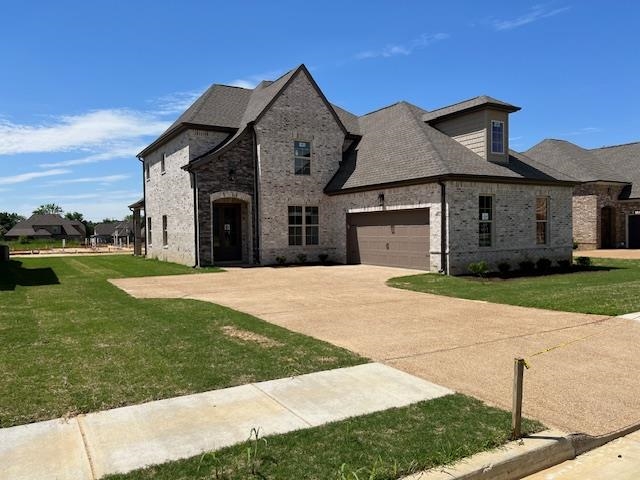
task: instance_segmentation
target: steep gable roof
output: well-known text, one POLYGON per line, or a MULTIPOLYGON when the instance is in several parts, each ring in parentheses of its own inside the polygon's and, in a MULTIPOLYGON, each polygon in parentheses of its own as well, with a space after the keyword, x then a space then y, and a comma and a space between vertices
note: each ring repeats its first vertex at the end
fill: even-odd
POLYGON ((500 178, 520 181, 525 180, 541 182, 574 182, 575 180, 536 163, 515 152, 510 152, 510 162, 505 165, 489 162, 451 138, 422 121, 425 110, 405 102, 400 102, 360 117, 359 121, 362 137, 356 146, 346 152, 340 168, 324 190, 329 193, 380 185, 411 181, 423 181, 450 176, 465 176, 500 178))
POLYGON ((613 169, 623 178, 631 184, 631 189, 624 192, 622 198, 640 198, 640 142, 633 142, 633 143, 597 148, 591 150, 604 164, 613 169))
POLYGON ((424 113, 422 120, 426 122, 442 121, 446 118, 461 114, 466 113, 484 108, 491 108, 504 111, 511 113, 520 110, 521 108, 494 98, 486 95, 483 95, 448 106, 424 113))
POLYGON ((573 177, 582 182, 589 182, 602 181, 627 183, 631 181, 630 177, 611 163, 603 161, 603 155, 595 151, 586 149, 565 140, 546 139, 524 152, 529 157, 543 164, 553 168, 573 177))

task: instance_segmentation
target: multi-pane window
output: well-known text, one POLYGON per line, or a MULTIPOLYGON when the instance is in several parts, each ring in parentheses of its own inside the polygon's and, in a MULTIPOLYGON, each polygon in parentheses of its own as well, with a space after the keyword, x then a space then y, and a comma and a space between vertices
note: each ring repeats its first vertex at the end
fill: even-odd
POLYGON ((289 245, 294 246, 303 244, 303 239, 302 235, 303 229, 303 208, 300 206, 288 206, 289 241, 289 245))
POLYGON ((319 225, 318 207, 305 207, 305 245, 319 245, 319 225))
POLYGON ((290 246, 311 245, 319 245, 319 222, 318 207, 288 206, 288 233, 290 246))
POLYGON ((294 173, 297 175, 310 175, 311 169, 310 170, 311 154, 311 146, 310 142, 294 141, 294 173))
POLYGON ((166 170, 165 171, 165 166, 166 154, 164 153, 163 152, 160 163, 160 168, 161 174, 164 174, 166 170))
POLYGON ((145 177, 147 181, 150 179, 150 162, 147 160, 145 160, 144 163, 145 177))
POLYGON ((536 244, 547 244, 549 235, 548 223, 549 201, 548 197, 536 197, 536 244))
POLYGON ((491 153, 504 154, 504 122, 492 120, 491 123, 491 153))
POLYGON ((488 247, 492 246, 493 204, 493 196, 481 195, 479 198, 479 247, 488 247))
POLYGON ((147 220, 147 239, 148 245, 151 245, 152 243, 152 221, 151 217, 148 217, 147 220))
POLYGON ((163 246, 167 246, 169 244, 168 243, 167 216, 163 214, 162 219, 162 230, 163 246))

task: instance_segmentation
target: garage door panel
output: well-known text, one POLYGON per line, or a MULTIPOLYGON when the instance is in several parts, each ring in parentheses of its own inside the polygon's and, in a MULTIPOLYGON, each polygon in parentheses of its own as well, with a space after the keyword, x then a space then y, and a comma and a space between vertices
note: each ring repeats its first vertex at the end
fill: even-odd
POLYGON ((347 215, 348 229, 348 262, 422 269, 429 269, 429 209, 412 209, 407 210, 351 214, 347 215))

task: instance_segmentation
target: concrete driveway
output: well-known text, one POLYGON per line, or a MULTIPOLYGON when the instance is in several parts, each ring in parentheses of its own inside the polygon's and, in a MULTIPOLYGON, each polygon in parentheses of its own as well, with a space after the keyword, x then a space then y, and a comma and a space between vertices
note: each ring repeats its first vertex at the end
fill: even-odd
POLYGON ((396 289, 384 285, 388 278, 419 273, 413 270, 359 265, 351 266, 230 269, 225 273, 112 280, 114 284, 137 298, 189 298, 221 304, 256 316, 270 322, 335 344, 460 392, 472 395, 494 405, 510 410, 514 356, 524 356, 532 367, 525 372, 524 413, 562 430, 597 435, 610 432, 640 421, 640 323, 626 319, 533 309, 451 298, 396 289), (537 356, 531 355, 564 343, 568 344, 537 356))

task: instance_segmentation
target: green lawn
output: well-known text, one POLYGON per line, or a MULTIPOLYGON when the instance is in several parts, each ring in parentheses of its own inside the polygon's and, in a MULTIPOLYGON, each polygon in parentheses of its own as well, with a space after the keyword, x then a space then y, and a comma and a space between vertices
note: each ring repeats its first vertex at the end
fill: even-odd
MULTIPOLYGON (((265 479, 373 480, 396 479, 407 474, 448 463, 503 444, 507 441, 510 429, 510 414, 487 406, 475 399, 461 395, 450 395, 410 406, 353 418, 319 427, 251 441, 218 451, 125 474, 106 477, 110 480, 265 479)), ((536 422, 524 421, 523 431, 532 432, 541 430, 542 426, 536 422)))
POLYGON ((275 326, 251 316, 208 303, 189 300, 140 300, 132 298, 108 282, 108 278, 196 273, 192 268, 132 256, 101 256, 15 259, 0 267, 0 427, 4 427, 225 387, 362 363, 366 360, 340 348, 275 326))
MULTIPOLYGON (((62 240, 44 239, 32 239, 24 243, 17 240, 1 240, 0 245, 8 245, 11 252, 12 251, 44 250, 49 250, 55 248, 62 248, 62 240)), ((66 240, 66 248, 75 248, 84 246, 84 242, 66 240)))
POLYGON ((395 278, 388 281, 389 286, 442 295, 500 303, 556 310, 607 315, 617 315, 640 311, 640 260, 593 259, 594 270, 590 271, 568 273, 526 278, 500 279, 480 279, 472 277, 454 277, 435 274, 425 274, 395 278))

